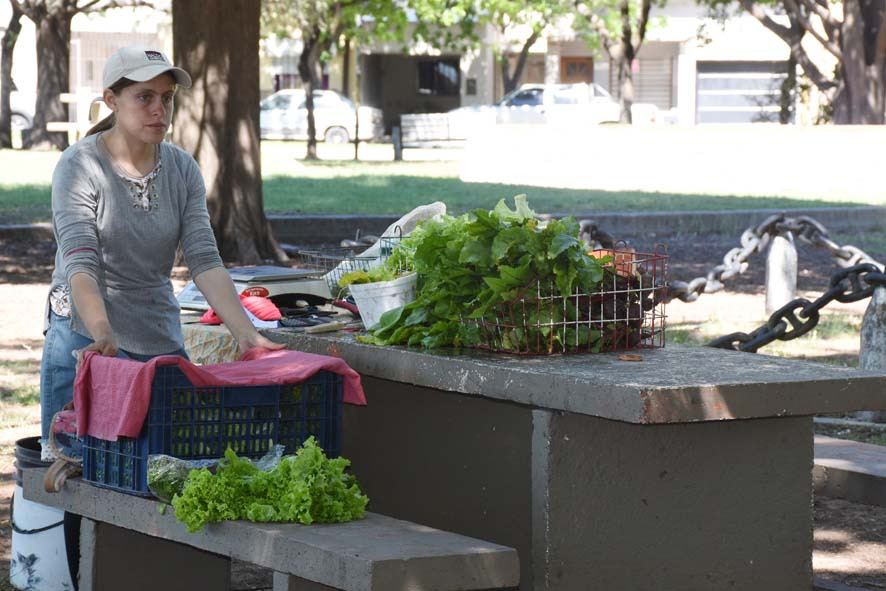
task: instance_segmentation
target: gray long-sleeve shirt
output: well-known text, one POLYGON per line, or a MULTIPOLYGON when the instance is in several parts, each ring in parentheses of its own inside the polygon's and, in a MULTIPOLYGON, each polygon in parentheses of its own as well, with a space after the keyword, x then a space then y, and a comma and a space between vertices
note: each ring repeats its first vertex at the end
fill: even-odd
MULTIPOLYGON (((203 179, 196 163, 191 156, 176 146, 164 142, 159 145, 160 170, 153 182, 151 208, 135 207, 130 185, 116 173, 97 133, 65 149, 54 171, 52 187, 53 228, 58 246, 50 291, 59 284, 69 284, 72 275, 83 272, 94 278, 98 284, 118 346, 133 353, 154 355, 172 352, 183 346, 178 304, 174 296, 170 276, 177 248, 180 243, 192 277, 222 264, 208 217, 203 179)), ((73 331, 90 336, 76 310, 75 300, 71 312, 73 331)))

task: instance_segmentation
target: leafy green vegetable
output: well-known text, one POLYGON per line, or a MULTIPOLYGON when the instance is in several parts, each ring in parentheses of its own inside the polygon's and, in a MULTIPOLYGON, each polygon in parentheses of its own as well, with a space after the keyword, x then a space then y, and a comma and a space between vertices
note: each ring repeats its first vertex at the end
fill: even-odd
POLYGON ((395 270, 391 269, 384 265, 380 265, 367 270, 359 270, 353 271, 343 274, 339 281, 339 286, 343 288, 353 284, 361 284, 393 280, 397 278, 399 274, 395 270))
MULTIPOLYGON (((490 211, 479 209, 461 216, 425 221, 401 242, 401 250, 411 254, 411 265, 419 276, 420 289, 414 302, 383 315, 375 329, 360 341, 378 344, 404 344, 428 347, 475 345, 483 343, 482 332, 463 319, 494 322, 501 313, 501 305, 521 297, 530 285, 537 283, 542 290, 541 296, 570 296, 577 291, 591 293, 605 276, 600 262, 587 254, 586 247, 578 238, 579 224, 571 218, 541 222, 530 208, 525 195, 514 197, 514 210, 503 199, 490 211)), ((504 350, 516 350, 527 335, 515 330, 501 338, 504 350)), ((572 330, 568 337, 600 338, 585 327, 584 331, 572 330)), ((564 311, 557 309, 548 321, 563 321, 564 311)))
POLYGON ((227 450, 216 474, 204 469, 192 471, 182 492, 172 499, 176 517, 185 524, 190 532, 196 532, 206 524, 231 519, 247 519, 257 522, 296 522, 304 524, 342 522, 363 518, 368 500, 353 476, 344 472, 351 462, 343 458, 328 459, 314 438, 309 437, 295 455, 283 457, 272 470, 264 471, 255 466, 249 459, 238 457, 231 449, 227 450))

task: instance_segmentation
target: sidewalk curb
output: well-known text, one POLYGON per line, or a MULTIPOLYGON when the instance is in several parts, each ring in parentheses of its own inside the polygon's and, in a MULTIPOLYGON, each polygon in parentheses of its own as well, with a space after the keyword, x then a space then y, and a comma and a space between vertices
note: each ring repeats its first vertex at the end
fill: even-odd
POLYGON ((33 239, 38 240, 53 239, 52 225, 48 223, 37 223, 33 224, 22 224, 0 225, 0 240, 13 239, 33 239))
MULTIPOLYGON (((846 231, 861 232, 886 228, 886 207, 872 206, 795 209, 748 209, 724 211, 619 212, 594 212, 572 216, 579 220, 588 219, 593 221, 599 229, 613 235, 618 239, 629 239, 640 234, 653 235, 694 234, 739 234, 748 227, 758 224, 771 215, 782 213, 790 217, 808 216, 823 224, 828 231, 846 231)), ((278 241, 297 245, 325 244, 356 236, 357 232, 379 235, 400 217, 394 215, 328 214, 269 214, 267 217, 278 241)), ((0 225, 0 239, 42 239, 53 237, 50 223, 26 224, 0 225)), ((549 214, 545 217, 563 217, 563 214, 549 214)))
MULTIPOLYGON (((795 209, 748 209, 725 211, 620 212, 595 212, 572 216, 579 220, 592 219, 601 230, 613 235, 618 239, 628 239, 639 234, 693 234, 700 233, 715 234, 740 233, 750 226, 758 224, 771 215, 783 213, 790 217, 810 216, 825 226, 828 231, 865 231, 886 228, 886 206, 848 207, 795 209)), ((267 216, 278 241, 294 244, 313 244, 333 242, 345 238, 353 238, 358 230, 365 234, 379 234, 399 218, 393 215, 297 215, 275 214, 267 216)), ((563 214, 549 214, 549 217, 563 217, 563 214)))
POLYGON ((855 502, 886 507, 886 447, 817 435, 814 438, 814 463, 812 476, 814 493, 825 496, 845 499, 855 502))

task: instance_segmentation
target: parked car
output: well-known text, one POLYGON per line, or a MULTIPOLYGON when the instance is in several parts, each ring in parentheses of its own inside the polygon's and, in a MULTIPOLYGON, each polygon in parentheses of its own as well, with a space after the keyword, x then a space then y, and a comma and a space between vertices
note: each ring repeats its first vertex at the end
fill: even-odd
POLYGON ((34 108, 34 103, 35 97, 24 94, 22 92, 13 90, 10 95, 11 117, 11 129, 21 131, 31 128, 33 124, 34 108))
MULTIPOLYGON (((461 107, 449 112, 451 125, 455 128, 468 131, 483 123, 514 124, 559 124, 570 125, 614 123, 619 121, 620 105, 607 91, 598 84, 575 83, 571 84, 526 84, 507 94, 494 105, 478 105, 461 107)), ((637 123, 654 120, 655 105, 635 104, 632 114, 641 116, 635 118, 637 123)))
MULTIPOLYGON (((303 89, 284 89, 273 94, 261 101, 260 125, 262 139, 308 139, 306 96, 303 89)), ((350 99, 333 90, 316 90, 314 94, 314 112, 317 137, 328 143, 345 143, 352 140, 356 135, 356 106, 350 99)), ((382 110, 362 105, 359 109, 359 132, 361 140, 370 140, 380 137, 383 131, 382 110)))

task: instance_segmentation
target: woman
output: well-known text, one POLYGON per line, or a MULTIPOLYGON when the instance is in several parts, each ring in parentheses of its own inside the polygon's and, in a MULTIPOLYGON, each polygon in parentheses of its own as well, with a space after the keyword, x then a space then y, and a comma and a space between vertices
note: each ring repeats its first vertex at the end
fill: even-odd
POLYGON ((186 355, 170 274, 177 250, 180 245, 195 283, 235 337, 242 353, 253 347, 283 348, 259 334, 246 316, 232 282, 220 259, 207 213, 204 182, 192 156, 164 140, 171 121, 176 89, 192 85, 188 73, 172 65, 163 53, 141 47, 125 47, 111 56, 103 68, 103 101, 113 113, 63 153, 54 172, 52 190, 53 227, 58 247, 51 285, 41 372, 42 440, 45 460, 53 458, 47 446, 51 417, 71 400, 77 351, 83 350, 144 361, 162 354, 186 355))

